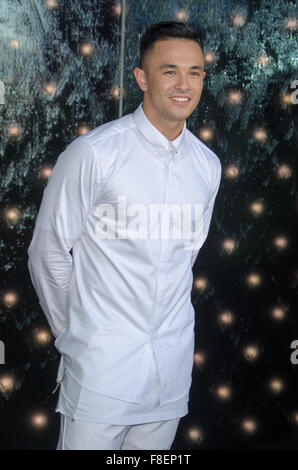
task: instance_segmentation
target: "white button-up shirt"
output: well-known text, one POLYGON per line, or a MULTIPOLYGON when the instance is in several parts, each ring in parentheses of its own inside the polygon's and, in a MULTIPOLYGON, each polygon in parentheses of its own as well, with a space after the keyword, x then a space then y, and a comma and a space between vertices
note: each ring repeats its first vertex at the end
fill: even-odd
POLYGON ((160 405, 177 400, 187 393, 191 384, 194 353, 194 309, 191 303, 191 292, 193 281, 192 268, 199 251, 207 236, 221 177, 221 162, 214 153, 184 126, 181 134, 171 142, 147 119, 141 103, 134 112, 104 124, 75 139, 59 156, 46 185, 28 253, 28 266, 34 287, 55 339, 55 346, 62 355, 56 380, 61 380, 65 367, 78 382, 89 390, 130 402, 141 403, 151 363, 153 347, 157 362, 161 385, 160 405), (169 217, 169 230, 165 236, 166 207, 186 206, 184 221, 191 219, 192 231, 178 232, 182 225, 176 217, 169 217), (195 218, 195 205, 202 209, 201 218, 195 218), (159 217, 151 208, 160 207, 159 217))

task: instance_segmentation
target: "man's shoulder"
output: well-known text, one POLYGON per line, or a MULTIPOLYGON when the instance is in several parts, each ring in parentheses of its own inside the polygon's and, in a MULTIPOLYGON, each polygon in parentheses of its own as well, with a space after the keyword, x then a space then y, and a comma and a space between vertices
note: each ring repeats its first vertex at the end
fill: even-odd
POLYGON ((78 137, 80 141, 90 145, 91 147, 102 146, 106 144, 110 141, 115 141, 116 138, 135 126, 132 117, 131 113, 102 124, 96 127, 84 134, 78 137))
POLYGON ((187 134, 190 141, 191 142, 194 149, 195 157, 198 158, 202 158, 203 154, 205 158, 209 165, 210 165, 215 169, 221 169, 221 163, 220 159, 213 150, 212 150, 205 144, 194 134, 187 128, 187 134))

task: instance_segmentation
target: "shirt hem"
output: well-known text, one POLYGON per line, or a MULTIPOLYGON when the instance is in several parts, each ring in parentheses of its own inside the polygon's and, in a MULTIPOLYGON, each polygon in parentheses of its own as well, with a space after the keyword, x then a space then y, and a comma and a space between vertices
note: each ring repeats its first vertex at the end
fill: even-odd
MULTIPOLYGON (((116 422, 113 419, 112 421, 106 420, 100 421, 88 420, 90 422, 100 424, 128 425, 141 424, 157 421, 157 422, 167 420, 175 419, 180 418, 188 414, 189 410, 187 405, 184 409, 179 412, 175 413, 163 413, 148 415, 141 417, 133 417, 131 414, 129 420, 125 419, 117 419, 116 422)), ((85 421, 87 420, 79 416, 75 414, 71 415, 64 411, 62 407, 58 406, 55 410, 55 412, 59 412, 64 415, 71 419, 85 421)))

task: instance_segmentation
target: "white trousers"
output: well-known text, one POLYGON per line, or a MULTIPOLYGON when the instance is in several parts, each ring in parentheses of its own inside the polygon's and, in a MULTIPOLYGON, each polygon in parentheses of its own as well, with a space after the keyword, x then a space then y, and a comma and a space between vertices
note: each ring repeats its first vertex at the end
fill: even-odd
POLYGON ((56 450, 167 450, 171 448, 179 424, 180 418, 155 422, 132 425, 120 425, 92 423, 70 418, 60 413, 60 432, 58 444, 56 450))

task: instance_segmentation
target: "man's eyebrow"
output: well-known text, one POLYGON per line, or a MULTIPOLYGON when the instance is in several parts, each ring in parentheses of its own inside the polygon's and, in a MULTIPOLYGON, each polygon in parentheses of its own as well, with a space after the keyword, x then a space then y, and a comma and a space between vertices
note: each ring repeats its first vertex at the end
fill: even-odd
MULTIPOLYGON (((173 64, 164 64, 162 65, 161 65, 159 69, 162 70, 162 69, 171 68, 177 68, 177 65, 173 64)), ((191 68, 189 69, 195 70, 199 70, 203 71, 203 70, 202 66, 198 65, 194 65, 188 68, 191 68)))

